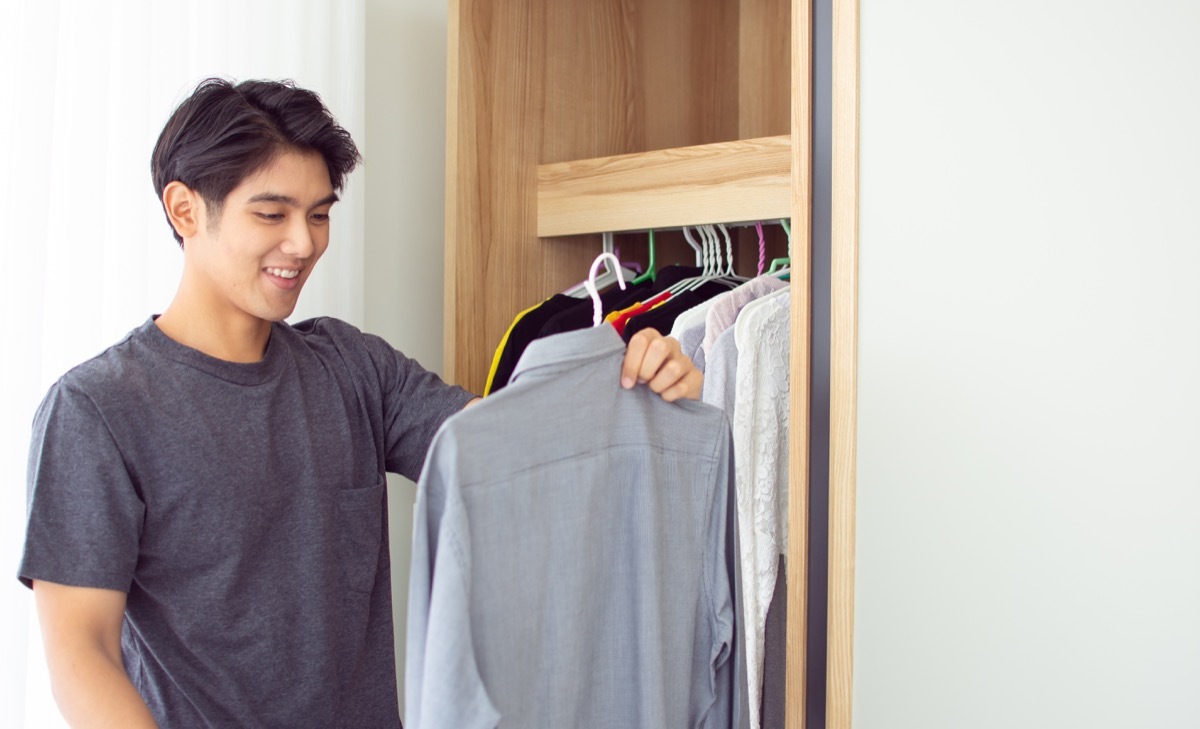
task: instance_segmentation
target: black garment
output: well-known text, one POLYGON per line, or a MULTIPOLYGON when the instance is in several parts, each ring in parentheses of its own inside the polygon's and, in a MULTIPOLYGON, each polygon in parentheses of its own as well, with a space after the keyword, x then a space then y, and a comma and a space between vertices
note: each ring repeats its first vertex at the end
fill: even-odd
MULTIPOLYGON (((512 326, 491 382, 491 388, 484 394, 491 395, 506 386, 520 358, 528 344, 538 338, 542 328, 551 317, 578 304, 580 300, 563 294, 555 294, 535 309, 527 313, 512 326)), ((586 302, 589 308, 593 305, 589 296, 586 302)))
MULTIPOLYGON (((633 305, 639 301, 643 301, 684 279, 701 275, 701 268, 672 265, 657 271, 655 280, 627 286, 624 290, 615 285, 599 295, 604 315, 633 305)), ((580 300, 578 305, 567 309, 551 317, 539 333, 539 338, 554 334, 586 328, 593 325, 593 303, 589 297, 580 300)))
POLYGON ((780 554, 774 591, 766 613, 762 678, 763 682, 760 709, 761 729, 783 729, 786 721, 785 701, 786 683, 785 679, 787 606, 786 561, 784 556, 780 554))
MULTIPOLYGON (((575 300, 576 304, 553 315, 543 326, 537 338, 542 338, 556 334, 593 327, 594 306, 591 296, 575 300)), ((652 294, 654 282, 646 281, 640 284, 630 285, 623 290, 615 285, 599 294, 603 315, 617 308, 616 304, 631 295, 641 298, 652 294)))
POLYGON ((670 332, 677 317, 685 311, 723 292, 729 291, 731 287, 723 283, 709 282, 694 290, 682 292, 673 296, 660 306, 647 312, 633 317, 626 324, 623 337, 627 343, 638 331, 647 328, 652 328, 663 334, 670 332))
MULTIPOLYGON (((505 388, 526 346, 536 339, 558 333, 586 328, 593 325, 594 306, 590 297, 580 299, 561 294, 555 294, 533 310, 524 315, 511 329, 486 396, 505 388)), ((672 265, 657 271, 655 281, 629 286, 624 291, 616 286, 600 294, 603 313, 625 308, 661 292, 679 281, 700 275, 700 268, 672 265)), ((662 334, 670 331, 670 324, 664 329, 658 329, 662 334)))

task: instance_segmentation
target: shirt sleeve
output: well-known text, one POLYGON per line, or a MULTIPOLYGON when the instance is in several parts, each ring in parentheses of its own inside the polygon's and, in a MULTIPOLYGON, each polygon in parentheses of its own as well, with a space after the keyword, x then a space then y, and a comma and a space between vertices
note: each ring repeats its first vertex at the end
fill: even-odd
POLYGON ((381 338, 373 335, 364 335, 369 353, 381 378, 383 417, 385 432, 386 466, 388 471, 398 473, 414 481, 418 479, 433 437, 443 422, 451 416, 461 411, 475 396, 459 386, 447 384, 437 375, 392 347, 381 338))
POLYGON ((405 726, 414 729, 452 727, 459 729, 489 729, 498 725, 501 717, 486 691, 475 659, 470 618, 471 551, 465 508, 454 484, 454 443, 435 443, 428 467, 421 476, 415 513, 410 575, 405 670, 405 726))
POLYGON ((53 386, 35 414, 27 471, 27 523, 23 553, 17 577, 28 587, 34 579, 70 585, 129 591, 137 562, 145 506, 135 487, 118 446, 93 400, 83 390, 61 381, 53 386))

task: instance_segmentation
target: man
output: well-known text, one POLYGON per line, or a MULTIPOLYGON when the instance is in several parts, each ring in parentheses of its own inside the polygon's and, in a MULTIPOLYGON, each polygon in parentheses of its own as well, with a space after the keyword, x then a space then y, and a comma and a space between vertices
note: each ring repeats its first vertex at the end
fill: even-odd
MULTIPOLYGON (((285 324, 310 273, 329 244, 329 215, 345 179, 359 161, 359 151, 314 94, 286 83, 254 81, 236 85, 210 78, 176 109, 159 138, 151 163, 155 188, 184 256, 184 272, 171 305, 102 354, 72 370, 50 389, 36 416, 29 465, 29 520, 19 578, 34 589, 56 701, 72 726, 160 726, 394 727, 398 725, 386 516, 385 471, 417 478, 433 434, 445 419, 475 400, 468 392, 446 384, 380 340, 332 318, 285 324)), ((673 341, 647 331, 630 342, 621 371, 622 385, 643 382, 667 400, 698 397, 701 377, 673 341)))

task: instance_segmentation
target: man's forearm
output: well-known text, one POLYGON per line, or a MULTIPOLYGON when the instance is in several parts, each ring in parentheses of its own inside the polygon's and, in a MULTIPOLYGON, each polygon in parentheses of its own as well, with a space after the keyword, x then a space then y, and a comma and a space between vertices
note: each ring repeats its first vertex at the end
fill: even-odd
POLYGON ((53 692, 61 713, 73 729, 86 729, 105 727, 119 727, 133 729, 156 729, 157 725, 144 701, 129 679, 119 658, 115 660, 100 650, 82 650, 52 652, 48 655, 53 692))

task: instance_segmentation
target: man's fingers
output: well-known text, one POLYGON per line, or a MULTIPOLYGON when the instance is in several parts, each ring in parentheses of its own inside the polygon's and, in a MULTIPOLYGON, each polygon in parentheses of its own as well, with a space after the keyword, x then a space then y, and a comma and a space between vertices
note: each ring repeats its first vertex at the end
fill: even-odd
MULTIPOLYGON (((644 335, 648 341, 639 367, 637 376, 638 382, 650 383, 655 380, 664 367, 674 372, 675 376, 671 383, 678 379, 681 373, 677 363, 672 363, 673 355, 679 353, 679 347, 677 341, 660 336, 655 332, 651 332, 644 335)), ((660 384, 660 388, 653 391, 659 392, 666 387, 660 384)), ((644 330, 634 337, 643 336, 644 330)))
POLYGON ((647 382, 654 376, 669 352, 669 348, 663 340, 662 336, 652 329, 643 329, 633 336, 628 344, 622 368, 622 386, 629 388, 636 383, 647 382))
POLYGON ((647 383, 648 387, 655 393, 663 394, 682 379, 685 373, 685 369, 682 363, 675 357, 664 361, 651 376, 647 383))
POLYGON ((669 387, 660 394, 666 402, 674 402, 680 399, 699 399, 702 391, 703 377, 702 373, 698 370, 693 369, 679 381, 669 387))
POLYGON ((638 383, 645 383, 651 390, 670 402, 683 398, 696 399, 700 398, 703 376, 682 352, 678 340, 666 337, 652 329, 643 329, 633 336, 628 345, 622 367, 622 387, 629 388, 638 383))

